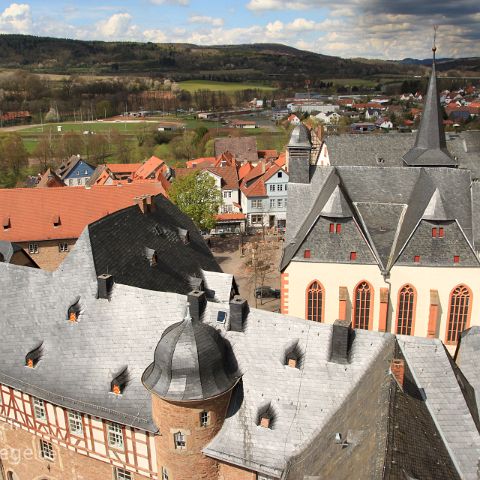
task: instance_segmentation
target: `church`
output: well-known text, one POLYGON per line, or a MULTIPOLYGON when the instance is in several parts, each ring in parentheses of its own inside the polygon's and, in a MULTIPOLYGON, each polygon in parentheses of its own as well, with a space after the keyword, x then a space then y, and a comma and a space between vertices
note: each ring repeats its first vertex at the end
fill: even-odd
POLYGON ((480 303, 475 294, 480 288, 478 246, 480 242, 480 189, 472 170, 463 166, 447 147, 438 93, 434 59, 423 114, 414 145, 392 160, 386 163, 381 151, 375 154, 375 161, 370 162, 362 157, 373 157, 371 146, 376 142, 388 150, 390 138, 397 148, 399 134, 348 136, 349 143, 369 143, 368 152, 351 148, 342 152, 334 150, 341 142, 334 137, 321 148, 322 161, 308 129, 302 124, 294 128, 288 147, 288 162, 290 178, 286 236, 281 268, 282 313, 297 316, 317 322, 331 322, 335 319, 351 320, 354 328, 441 339, 452 351, 462 331, 477 323, 480 316, 480 303), (326 148, 332 161, 324 162, 326 148))

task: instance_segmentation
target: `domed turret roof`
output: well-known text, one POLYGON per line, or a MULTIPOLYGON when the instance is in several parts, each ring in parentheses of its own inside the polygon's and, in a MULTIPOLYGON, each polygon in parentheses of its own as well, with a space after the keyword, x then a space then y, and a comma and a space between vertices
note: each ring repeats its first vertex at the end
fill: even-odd
POLYGON ((295 127, 292 132, 288 146, 291 147, 295 147, 310 148, 312 147, 310 139, 310 134, 306 126, 302 123, 301 123, 295 127))
POLYGON ((237 372, 233 355, 223 337, 212 327, 192 318, 187 314, 184 320, 171 326, 165 330, 155 350, 154 361, 145 371, 142 377, 142 382, 146 388, 164 399, 178 401, 190 401, 203 400, 217 396, 231 389, 237 381, 239 376, 237 372))

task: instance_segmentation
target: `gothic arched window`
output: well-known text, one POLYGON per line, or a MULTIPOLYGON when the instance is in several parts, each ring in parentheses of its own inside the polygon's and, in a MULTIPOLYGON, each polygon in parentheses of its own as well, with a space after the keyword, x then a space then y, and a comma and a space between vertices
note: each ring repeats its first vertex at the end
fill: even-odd
POLYGON ((457 342, 460 335, 468 326, 469 322, 472 298, 470 289, 464 285, 459 285, 453 289, 450 295, 449 309, 448 314, 448 321, 446 337, 446 343, 450 344, 454 344, 457 342))
POLYGON ((371 285, 365 281, 361 281, 356 287, 354 293, 355 304, 354 305, 354 323, 353 328, 366 329, 367 331, 372 326, 370 325, 373 308, 372 289, 371 285))
POLYGON ((306 305, 307 313, 306 318, 313 321, 322 322, 323 320, 324 291, 322 284, 315 279, 307 288, 307 294, 306 305))
POLYGON ((416 293, 414 287, 406 283, 400 290, 398 296, 397 325, 397 334, 406 335, 412 335, 415 304, 416 298, 416 293))

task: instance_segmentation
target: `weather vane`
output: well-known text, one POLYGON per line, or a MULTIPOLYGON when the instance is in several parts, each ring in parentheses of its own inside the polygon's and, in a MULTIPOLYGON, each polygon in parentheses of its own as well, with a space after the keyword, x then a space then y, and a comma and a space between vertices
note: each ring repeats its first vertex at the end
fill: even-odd
POLYGON ((433 38, 433 45, 432 50, 433 54, 433 58, 435 61, 435 54, 437 49, 436 44, 436 36, 438 28, 438 25, 434 25, 433 27, 434 31, 433 38))

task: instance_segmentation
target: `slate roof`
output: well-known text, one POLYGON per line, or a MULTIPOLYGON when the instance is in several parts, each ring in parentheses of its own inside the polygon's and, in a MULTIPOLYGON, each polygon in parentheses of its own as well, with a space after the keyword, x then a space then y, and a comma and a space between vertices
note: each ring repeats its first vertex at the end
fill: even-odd
POLYGON ((9 242, 0 240, 0 253, 2 261, 6 263, 10 263, 10 261, 14 253, 24 250, 20 246, 14 243, 9 242))
POLYGON ((288 146, 291 147, 307 148, 311 148, 310 133, 306 126, 302 122, 293 129, 288 146))
POLYGON ((46 172, 42 175, 39 182, 37 183, 36 188, 44 188, 49 187, 47 188, 58 187, 63 187, 66 185, 61 178, 54 172, 49 168, 48 168, 46 172))
MULTIPOLYGON (((330 362, 333 326, 258 310, 250 309, 241 332, 230 331, 229 304, 208 302, 202 317, 202 331, 218 331, 212 336, 230 345, 242 378, 233 391, 226 421, 218 434, 204 449, 205 454, 239 466, 277 477, 293 471, 297 457, 313 448, 326 445, 343 454, 354 472, 368 467, 368 472, 382 472, 386 450, 385 413, 389 407, 386 387, 391 385, 387 367, 395 352, 395 338, 392 334, 357 330, 351 347, 348 364, 330 362), (351 445, 344 449, 333 443, 338 419, 343 419, 351 445), (293 347, 299 351, 299 369, 285 365, 285 356, 293 347), (267 407, 272 416, 270 429, 259 426, 259 416, 267 407), (218 323, 219 312, 226 312, 226 323, 218 323), (371 452, 371 459, 355 452, 371 452), (366 416, 375 420, 364 423, 366 416), (371 402, 376 397, 381 403, 371 402)), ((108 300, 97 298, 96 246, 90 235, 92 230, 86 229, 60 268, 54 272, 30 269, 2 263, 0 267, 0 289, 6 309, 0 310, 0 383, 64 407, 153 432, 158 430, 152 420, 150 392, 141 383, 142 374, 154 358, 158 340, 174 333, 178 344, 182 331, 177 337, 175 332, 185 315, 187 296, 178 293, 154 291, 116 283, 108 300), (129 381, 121 395, 110 393, 111 380, 127 367, 129 381), (41 343, 43 354, 35 368, 25 368, 25 356, 41 343), (77 302, 81 311, 77 322, 71 323, 67 317, 68 307, 77 302)), ((426 394, 426 405, 455 464, 466 478, 470 478, 473 458, 479 448, 479 440, 446 352, 438 341, 401 337, 401 349, 416 381, 426 394)), ((232 287, 221 273, 209 272, 205 279, 207 287, 224 280, 224 291, 232 287)), ((330 456, 318 455, 328 463, 320 468, 314 463, 314 476, 336 467, 330 456)), ((408 435, 399 445, 409 440, 408 435)))
POLYGON ((63 162, 57 169, 55 173, 63 182, 64 180, 80 161, 84 161, 88 165, 94 170, 94 168, 86 162, 78 155, 72 155, 69 159, 63 162))
POLYGON ((223 167, 219 166, 217 167, 207 167, 206 170, 215 174, 222 178, 222 189, 231 190, 238 190, 239 186, 239 182, 238 178, 237 169, 235 166, 225 166, 223 167))
POLYGON ((257 144, 256 138, 253 136, 248 136, 244 137, 234 137, 216 138, 214 142, 214 153, 216 158, 223 153, 230 152, 235 157, 236 161, 241 163, 248 162, 252 162, 256 163, 258 161, 257 144))
POLYGON ((446 146, 445 135, 440 101, 437 89, 437 83, 435 67, 435 59, 432 65, 432 70, 426 96, 425 98, 423 111, 414 147, 403 155, 404 162, 409 166, 448 166, 453 167, 459 164, 452 158, 446 146))
POLYGON ((418 337, 398 336, 397 338, 402 352, 411 370, 412 376, 420 391, 431 416, 434 421, 461 478, 474 480, 478 478, 478 464, 480 457, 480 436, 469 406, 452 366, 451 359, 442 342, 437 339, 423 339, 418 337))
POLYGON ((216 329, 202 322, 198 319, 192 319, 187 309, 185 319, 169 327, 165 330, 155 350, 154 361, 145 371, 142 376, 142 382, 147 389, 164 399, 178 401, 195 401, 209 399, 220 395, 231 389, 238 380, 238 373, 233 365, 234 359, 227 347, 225 340, 216 329))
POLYGON ((160 195, 154 198, 155 209, 150 213, 142 214, 137 206, 126 208, 92 223, 88 227, 94 262, 97 275, 108 273, 113 275, 116 282, 124 284, 152 290, 168 291, 186 294, 192 290, 192 278, 202 278, 202 269, 221 273, 221 269, 191 219, 181 212, 163 196, 160 195), (151 266, 144 249, 156 252, 156 264, 151 266), (188 230, 188 242, 184 242, 181 237, 181 230, 188 230))
MULTIPOLYGON (((320 217, 329 218, 340 217, 332 207, 333 203, 332 195, 337 195, 336 204, 342 204, 341 210, 344 218, 352 217, 352 221, 359 225, 366 243, 373 253, 381 271, 389 271, 395 263, 412 264, 414 255, 421 255, 431 265, 449 265, 453 263, 453 254, 465 259, 464 266, 477 266, 478 262, 473 249, 475 242, 473 227, 478 228, 474 219, 480 212, 473 210, 470 172, 466 170, 445 168, 367 167, 315 167, 310 184, 289 183, 289 200, 287 208, 287 233, 281 266, 283 270, 297 253, 309 236, 320 217), (434 217, 436 221, 455 220, 452 230, 456 234, 447 236, 441 245, 432 243, 431 231, 424 225, 434 217), (416 242, 416 253, 408 257, 399 258, 411 242, 416 242), (445 249, 445 255, 439 253, 438 247, 445 249), (305 209, 305 205, 311 205, 310 209, 305 209)), ((318 241, 315 250, 324 254, 316 260, 345 263, 351 249, 349 245, 357 244, 358 233, 353 230, 342 232, 345 244, 343 249, 333 244, 337 239, 327 235, 322 243, 318 241)))
POLYGON ((0 240, 17 242, 75 238, 79 237, 85 226, 110 213, 134 204, 136 196, 147 194, 156 195, 165 192, 160 183, 147 183, 143 184, 131 184, 118 187, 108 186, 97 186, 90 188, 79 187, 51 188, 34 188, 0 189, 0 219, 10 218, 11 228, 0 230, 0 240), (58 217, 60 221, 59 225, 55 226, 53 221, 58 217))
POLYGON ((480 377, 478 373, 480 368, 480 327, 474 326, 461 333, 460 341, 457 346, 457 351, 455 357, 457 363, 468 381, 475 390, 475 398, 478 412, 480 410, 480 377))

